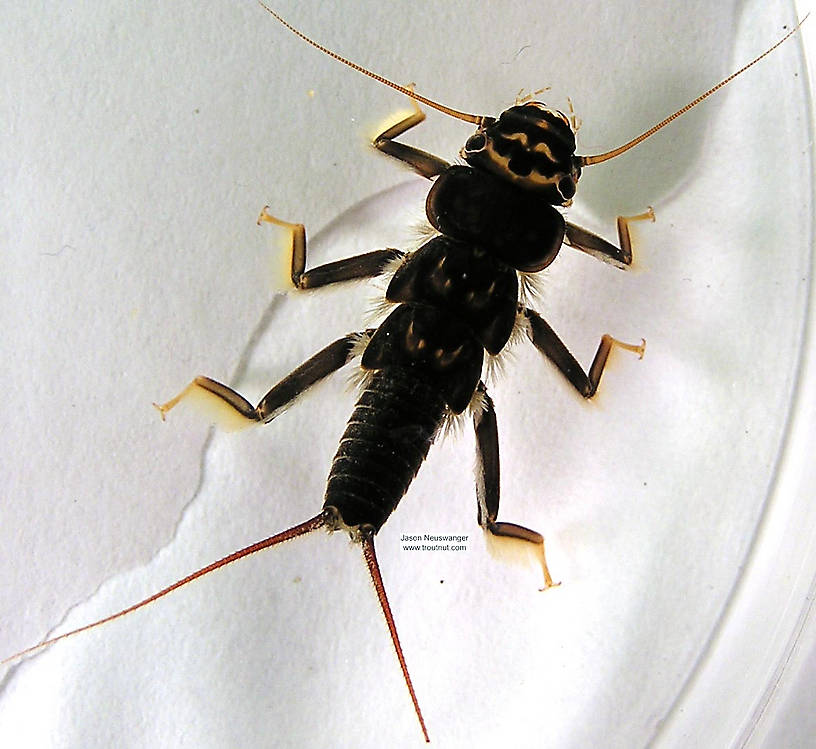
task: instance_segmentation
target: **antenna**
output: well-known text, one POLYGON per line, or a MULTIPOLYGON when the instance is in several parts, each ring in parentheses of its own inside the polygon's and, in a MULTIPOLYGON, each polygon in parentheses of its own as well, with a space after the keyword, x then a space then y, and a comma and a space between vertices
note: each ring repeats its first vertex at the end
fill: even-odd
POLYGON ((260 0, 258 0, 259 5, 291 32, 309 44, 330 57, 359 72, 410 97, 412 99, 452 117, 474 124, 481 127, 486 117, 458 111, 418 94, 409 88, 396 83, 330 50, 312 39, 294 27, 278 14, 260 0))
POLYGON ((605 153, 597 155, 575 157, 580 167, 597 164, 612 159, 637 145, 697 105, 753 66, 776 49, 796 33, 808 17, 808 12, 794 28, 767 50, 742 67, 690 102, 659 123, 625 144, 605 153))

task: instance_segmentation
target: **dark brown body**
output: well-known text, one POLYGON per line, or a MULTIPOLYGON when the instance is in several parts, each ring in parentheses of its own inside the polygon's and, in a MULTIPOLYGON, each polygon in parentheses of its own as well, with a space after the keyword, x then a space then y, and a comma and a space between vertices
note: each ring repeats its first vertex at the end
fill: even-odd
POLYGON ((323 507, 336 509, 344 526, 369 525, 378 530, 398 504, 423 461, 446 413, 459 414, 469 405, 479 385, 485 353, 498 354, 510 339, 519 310, 517 268, 534 269, 550 263, 563 243, 565 219, 544 199, 483 171, 466 166, 451 166, 437 178, 426 202, 429 221, 444 234, 430 240, 403 260, 390 282, 385 298, 400 304, 377 329, 362 355, 362 368, 373 372, 348 424, 333 462, 323 507))
POLYGON ((423 461, 443 418, 446 406, 435 387, 418 371, 403 367, 392 367, 375 374, 362 393, 347 426, 333 461, 327 485, 324 508, 336 508, 345 525, 353 528, 368 524, 378 531, 405 493, 423 461))

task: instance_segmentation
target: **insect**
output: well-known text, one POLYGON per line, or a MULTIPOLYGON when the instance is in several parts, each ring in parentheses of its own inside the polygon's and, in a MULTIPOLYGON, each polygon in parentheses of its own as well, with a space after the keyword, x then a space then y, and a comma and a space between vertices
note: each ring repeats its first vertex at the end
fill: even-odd
MULTIPOLYGON (((410 657, 409 660, 410 662, 410 657)), ((409 653, 409 655, 410 655, 410 654, 409 653)))

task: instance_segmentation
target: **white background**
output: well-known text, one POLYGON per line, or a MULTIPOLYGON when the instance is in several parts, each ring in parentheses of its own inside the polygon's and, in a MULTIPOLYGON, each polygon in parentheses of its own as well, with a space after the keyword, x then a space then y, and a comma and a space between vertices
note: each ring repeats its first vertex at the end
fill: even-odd
MULTIPOLYGON (((798 378, 810 277, 812 194, 808 115, 796 41, 654 139, 619 160, 586 170, 571 218, 612 238, 613 217, 655 205, 659 222, 638 228, 636 271, 624 274, 566 250, 552 270, 540 308, 582 362, 589 362, 602 332, 648 343, 646 358, 616 357, 596 404, 583 404, 529 348, 519 348, 494 390, 502 439, 502 517, 544 531, 561 589, 538 595, 535 575, 490 560, 476 531, 469 430, 439 446, 377 543, 383 572, 431 736, 439 746, 513 744, 637 746, 654 741, 741 743, 765 704, 786 719, 761 722, 752 740, 778 746, 782 729, 808 735, 795 674, 769 695, 785 655, 800 657, 796 637, 815 565, 799 552, 811 539, 793 442, 785 443, 798 378), (400 550, 401 533, 470 533, 468 553, 416 557, 400 550), (768 580, 761 617, 752 606, 745 573, 768 580)), ((399 96, 342 68, 291 37, 253 3, 210 3, 177 8, 158 4, 32 4, 4 9, 2 184, 3 475, 0 653, 10 653, 44 637, 76 603, 92 598, 68 620, 73 627, 133 602, 202 564, 318 512, 328 466, 354 397, 340 374, 267 428, 211 438, 201 415, 180 409, 163 425, 149 403, 168 398, 199 372, 231 382, 252 400, 323 344, 362 325, 363 288, 286 298, 270 294, 270 235, 254 225, 260 206, 308 225, 316 262, 409 239, 428 185, 366 149, 365 139, 403 103, 399 96)), ((344 538, 317 535, 246 562, 127 620, 80 638, 8 672, 0 705, 0 735, 8 745, 68 746, 150 745, 417 745, 418 728, 358 553, 344 538)), ((458 109, 496 113, 524 88, 554 87, 541 97, 563 108, 569 95, 582 121, 580 152, 600 152, 637 134, 767 47, 794 18, 786 3, 696 5, 516 4, 496 13, 473 3, 398 3, 337 9, 303 1, 279 7, 292 22, 339 51, 458 109)), ((470 127, 434 114, 406 140, 452 159, 470 127)))

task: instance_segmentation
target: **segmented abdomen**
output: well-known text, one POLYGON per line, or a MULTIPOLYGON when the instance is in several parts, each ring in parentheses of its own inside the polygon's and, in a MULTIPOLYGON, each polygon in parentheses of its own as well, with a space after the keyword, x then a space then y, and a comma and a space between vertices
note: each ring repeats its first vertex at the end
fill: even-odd
POLYGON ((344 523, 351 527, 369 523, 378 531, 407 490, 425 457, 444 416, 447 407, 437 388, 428 382, 419 368, 389 367, 375 372, 356 405, 334 458, 327 486, 324 508, 335 507, 344 523))

